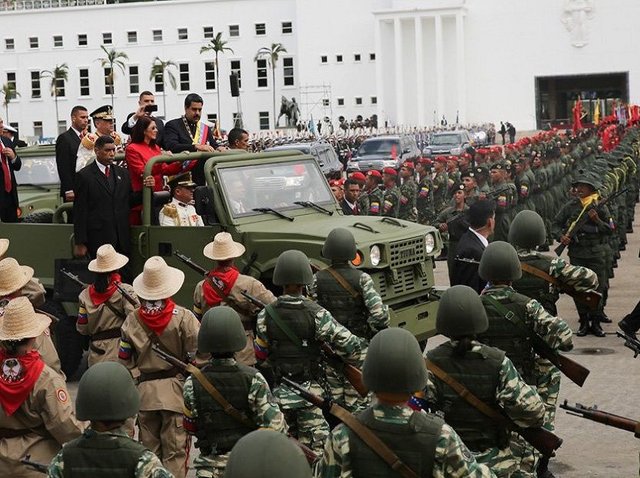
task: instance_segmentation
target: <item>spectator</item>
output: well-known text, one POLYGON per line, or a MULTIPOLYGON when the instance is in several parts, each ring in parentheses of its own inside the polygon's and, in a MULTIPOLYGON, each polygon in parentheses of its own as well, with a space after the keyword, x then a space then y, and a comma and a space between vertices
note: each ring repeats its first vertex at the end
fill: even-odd
POLYGON ((56 140, 56 164, 58 173, 60 180, 60 195, 64 202, 73 202, 75 197, 74 190, 74 177, 76 173, 76 165, 78 149, 85 134, 86 134, 89 120, 88 111, 84 106, 74 106, 71 111, 71 127, 64 133, 60 134, 56 140))
POLYGON ((124 134, 131 135, 136 122, 143 117, 150 117, 155 121, 158 131, 156 140, 156 144, 162 147, 163 143, 164 122, 159 118, 155 117, 151 113, 157 111, 157 107, 155 103, 155 96, 149 91, 144 91, 139 95, 138 108, 135 112, 129 114, 126 121, 122 124, 121 129, 124 134))
POLYGON ((515 143, 516 129, 510 122, 506 122, 507 128, 507 133, 509 136, 509 141, 511 144, 515 143))
POLYGON ((17 190, 17 184, 15 176, 15 171, 21 170, 22 164, 20 159, 16 154, 14 149, 11 145, 9 140, 2 135, 4 128, 3 120, 0 117, 0 222, 17 222, 17 209, 19 204, 17 190))

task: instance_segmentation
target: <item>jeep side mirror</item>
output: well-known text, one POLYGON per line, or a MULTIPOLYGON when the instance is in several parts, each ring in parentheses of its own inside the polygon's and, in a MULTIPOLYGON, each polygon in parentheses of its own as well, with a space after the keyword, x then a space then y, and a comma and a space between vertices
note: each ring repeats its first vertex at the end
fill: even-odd
POLYGON ((206 186, 197 186, 194 192, 194 198, 196 213, 202 217, 203 221, 206 225, 216 224, 218 222, 215 214, 213 194, 211 190, 206 186))

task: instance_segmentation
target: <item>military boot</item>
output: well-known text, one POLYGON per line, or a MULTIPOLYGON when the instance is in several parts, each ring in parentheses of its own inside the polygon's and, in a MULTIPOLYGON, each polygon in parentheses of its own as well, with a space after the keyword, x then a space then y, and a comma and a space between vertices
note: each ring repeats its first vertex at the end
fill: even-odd
POLYGON ((633 318, 628 315, 619 322, 618 321, 618 326, 625 334, 630 336, 636 339, 636 334, 638 330, 637 325, 633 323, 633 318))
POLYGON ((593 335, 597 337, 605 337, 605 333, 601 327, 600 322, 601 321, 600 317, 592 317, 590 321, 591 325, 590 330, 593 335))
POLYGON ((536 472, 537 478, 555 478, 555 475, 548 469, 549 459, 550 458, 542 456, 539 461, 536 472))
POLYGON ((589 317, 582 317, 581 315, 579 322, 580 326, 579 329, 576 334, 578 337, 582 337, 586 336, 589 332, 590 327, 589 326, 589 317))

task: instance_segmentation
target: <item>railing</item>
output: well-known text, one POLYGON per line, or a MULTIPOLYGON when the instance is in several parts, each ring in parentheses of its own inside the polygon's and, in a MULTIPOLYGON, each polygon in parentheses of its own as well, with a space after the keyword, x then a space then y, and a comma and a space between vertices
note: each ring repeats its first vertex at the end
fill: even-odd
POLYGON ((146 1, 164 1, 162 0, 0 0, 0 12, 14 11, 35 10, 56 8, 77 7, 92 6, 109 4, 128 3, 134 3, 146 1))

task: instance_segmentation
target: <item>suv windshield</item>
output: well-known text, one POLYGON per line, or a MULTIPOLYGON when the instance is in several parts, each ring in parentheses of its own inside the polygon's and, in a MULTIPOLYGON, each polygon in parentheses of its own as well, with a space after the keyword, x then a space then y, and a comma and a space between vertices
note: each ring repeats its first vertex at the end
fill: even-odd
POLYGON ((56 166, 55 156, 42 156, 40 157, 21 157, 22 165, 21 169, 15 172, 16 180, 18 185, 24 184, 47 185, 56 184, 60 183, 56 166))
POLYGON ((441 135, 434 135, 431 144, 434 145, 457 145, 462 144, 462 139, 461 135, 457 134, 443 134, 441 135))
POLYGON ((294 203, 300 201, 310 201, 321 204, 334 202, 334 198, 323 175, 314 160, 303 160, 296 162, 279 163, 264 165, 254 165, 219 169, 219 175, 223 191, 231 213, 234 218, 260 214, 253 208, 272 208, 277 210, 290 209, 299 209, 305 207, 294 203))
POLYGON ((392 153, 392 149, 395 148, 396 153, 400 153, 399 141, 394 139, 373 139, 363 142, 358 151, 356 156, 378 155, 388 155, 392 153))

